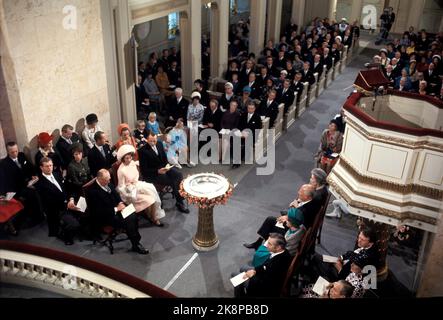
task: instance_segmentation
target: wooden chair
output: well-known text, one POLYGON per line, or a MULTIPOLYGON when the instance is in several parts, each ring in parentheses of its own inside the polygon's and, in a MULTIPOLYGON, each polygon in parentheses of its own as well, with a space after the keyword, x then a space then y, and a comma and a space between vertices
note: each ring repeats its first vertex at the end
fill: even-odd
MULTIPOLYGON (((105 238, 100 240, 96 239, 93 240, 93 245, 95 245, 98 241, 102 246, 106 246, 109 250, 111 255, 114 253, 114 249, 113 245, 115 242, 119 242, 124 241, 130 239, 128 237, 117 239, 118 235, 125 232, 123 230, 117 229, 110 225, 106 225, 102 227, 100 231, 105 234, 105 238)), ((96 178, 95 178, 85 184, 82 188, 82 193, 86 200, 88 191, 95 182, 96 184, 96 178)), ((93 215, 93 213, 89 212, 90 215, 93 215)))
POLYGON ((292 283, 297 280, 300 269, 303 265, 307 250, 308 242, 311 237, 313 229, 309 228, 306 232, 301 241, 298 249, 296 254, 293 258, 289 267, 282 287, 281 296, 289 296, 292 283), (296 276, 295 278, 294 280, 294 276, 296 276))
POLYGON ((317 234, 316 239, 318 244, 322 243, 321 242, 321 235, 323 223, 326 212, 330 199, 331 195, 329 191, 328 194, 327 198, 326 196, 325 202, 318 214, 318 219, 317 234))

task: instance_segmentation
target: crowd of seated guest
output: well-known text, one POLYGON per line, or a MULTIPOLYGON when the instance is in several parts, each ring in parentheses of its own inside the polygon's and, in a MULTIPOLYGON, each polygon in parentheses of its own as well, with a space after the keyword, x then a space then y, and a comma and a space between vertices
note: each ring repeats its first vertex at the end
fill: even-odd
POLYGON ((443 34, 429 35, 423 28, 418 35, 414 32, 414 28, 410 26, 409 31, 404 32, 401 39, 395 39, 380 50, 379 54, 375 56, 370 66, 373 67, 381 67, 386 77, 390 82, 389 87, 400 91, 417 93, 421 95, 427 95, 439 98, 442 85, 443 67, 442 59, 443 51, 443 34))

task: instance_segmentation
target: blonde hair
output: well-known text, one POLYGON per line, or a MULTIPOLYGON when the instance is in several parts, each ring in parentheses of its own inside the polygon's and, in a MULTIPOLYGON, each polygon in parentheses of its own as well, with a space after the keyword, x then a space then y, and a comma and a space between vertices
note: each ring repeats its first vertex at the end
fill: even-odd
POLYGON ((156 113, 154 112, 150 112, 148 116, 148 118, 152 117, 152 116, 156 118, 156 113))
POLYGON ((141 124, 142 125, 146 123, 145 122, 144 120, 137 120, 136 124, 138 128, 141 124))

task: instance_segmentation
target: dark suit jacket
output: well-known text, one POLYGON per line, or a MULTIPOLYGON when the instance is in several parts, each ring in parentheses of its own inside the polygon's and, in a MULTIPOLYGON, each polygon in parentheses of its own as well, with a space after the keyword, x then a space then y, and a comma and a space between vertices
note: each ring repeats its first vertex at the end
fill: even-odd
MULTIPOLYGON (((367 249, 363 249, 358 253, 353 252, 355 251, 348 251, 342 255, 343 261, 351 259, 353 256, 357 256, 362 259, 364 260, 366 265, 374 265, 377 269, 378 267, 378 250, 376 246, 374 245, 367 249)), ((349 262, 344 264, 342 269, 339 273, 339 279, 344 279, 349 275, 351 266, 351 262, 349 262)))
POLYGON ((327 69, 329 72, 329 70, 332 66, 332 58, 330 54, 327 54, 329 55, 325 58, 323 54, 322 57, 324 66, 325 65, 327 65, 327 69))
POLYGON ((302 206, 298 207, 299 210, 303 213, 304 221, 304 226, 308 229, 313 226, 313 224, 319 210, 318 203, 318 201, 317 201, 312 200, 302 206))
POLYGON ((95 177, 100 169, 110 169, 112 165, 116 160, 112 153, 108 144, 105 144, 103 147, 107 158, 103 157, 103 156, 99 149, 94 145, 94 147, 89 151, 88 156, 88 166, 89 164, 91 174, 95 177))
POLYGON ((261 102, 259 108, 259 114, 262 116, 269 117, 270 119, 269 128, 272 128, 276 119, 278 115, 278 102, 274 99, 268 108, 267 103, 267 99, 261 102))
POLYGON ((23 152, 19 152, 18 156, 18 160, 21 166, 21 168, 18 167, 13 160, 8 157, 1 160, 0 165, 0 194, 5 194, 8 192, 14 192, 18 193, 25 188, 27 183, 35 173, 35 169, 31 162, 27 160, 23 152))
POLYGON ((97 182, 94 182, 92 186, 86 191, 86 198, 88 209, 91 214, 93 220, 97 225, 102 226, 109 225, 113 225, 113 221, 116 214, 114 208, 122 201, 119 195, 116 191, 113 185, 110 184, 111 193, 108 193, 99 186, 97 182))
MULTIPOLYGON (((73 158, 71 151, 72 145, 67 142, 61 137, 60 136, 55 146, 57 150, 61 157, 62 163, 62 169, 66 169, 73 158)), ((73 133, 71 139, 72 143, 79 143, 80 140, 78 135, 75 133, 73 133)))
POLYGON ((271 259, 269 259, 262 265, 256 268, 255 269, 256 273, 249 281, 247 288, 247 296, 268 297, 279 297, 291 260, 291 256, 286 249, 283 253, 277 255, 271 259))
POLYGON ((159 140, 156 145, 156 146, 158 152, 158 156, 149 144, 144 145, 143 147, 139 149, 140 167, 143 178, 147 181, 151 181, 155 179, 158 175, 158 169, 166 166, 167 162, 167 157, 162 144, 159 140))
POLYGON ((186 125, 188 107, 190 102, 183 97, 180 101, 180 103, 177 103, 177 99, 175 97, 169 105, 168 112, 168 117, 172 116, 175 122, 181 117, 186 125))
POLYGON ((218 107, 214 114, 211 109, 209 107, 205 109, 203 118, 202 123, 204 125, 208 125, 206 124, 211 123, 215 126, 211 129, 217 130, 215 131, 219 132, 221 128, 221 119, 223 115, 222 111, 221 111, 218 107))
POLYGON ((41 174, 35 186, 41 199, 42 206, 44 207, 46 211, 54 212, 54 213, 67 210, 67 204, 69 196, 65 188, 63 179, 60 173, 54 171, 53 175, 62 189, 61 191, 51 182, 45 177, 41 174))
POLYGON ((302 94, 304 89, 304 85, 303 85, 302 81, 299 81, 296 85, 294 82, 291 84, 292 90, 293 88, 294 93, 297 93, 297 101, 300 101, 301 97, 302 94))
POLYGON ((283 90, 284 88, 279 89, 277 93, 277 97, 278 103, 284 103, 285 105, 285 113, 287 112, 289 107, 291 106, 294 101, 294 92, 291 87, 284 93, 286 94, 283 94, 283 90))
POLYGON ((308 70, 305 74, 305 71, 303 70, 300 72, 302 73, 302 77, 301 82, 307 82, 311 85, 315 83, 315 78, 311 70, 308 70))
POLYGON ((314 69, 314 62, 311 66, 311 70, 313 74, 318 73, 318 80, 322 74, 323 70, 323 63, 320 62, 314 69))
POLYGON ((256 112, 254 112, 249 122, 247 121, 248 117, 248 113, 245 113, 240 116, 239 127, 240 130, 249 129, 252 131, 253 137, 253 141, 255 144, 255 130, 263 129, 262 128, 262 123, 260 115, 256 112))

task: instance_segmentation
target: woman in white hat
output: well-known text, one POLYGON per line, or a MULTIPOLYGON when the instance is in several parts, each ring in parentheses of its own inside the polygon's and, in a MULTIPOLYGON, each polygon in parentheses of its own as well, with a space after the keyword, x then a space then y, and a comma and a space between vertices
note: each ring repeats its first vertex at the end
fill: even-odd
POLYGON ((136 151, 132 145, 122 145, 117 152, 117 158, 121 163, 117 171, 118 183, 117 189, 122 198, 125 203, 133 203, 137 213, 141 213, 145 212, 147 217, 157 226, 161 227, 164 225, 158 220, 165 216, 165 212, 161 207, 161 200, 153 184, 142 181, 139 181, 139 171, 137 167, 140 164, 132 159, 136 151))
POLYGON ((189 121, 198 121, 198 124, 201 124, 203 118, 204 112, 204 107, 200 102, 201 97, 200 93, 196 92, 192 92, 191 97, 192 101, 188 108, 187 119, 189 121))

